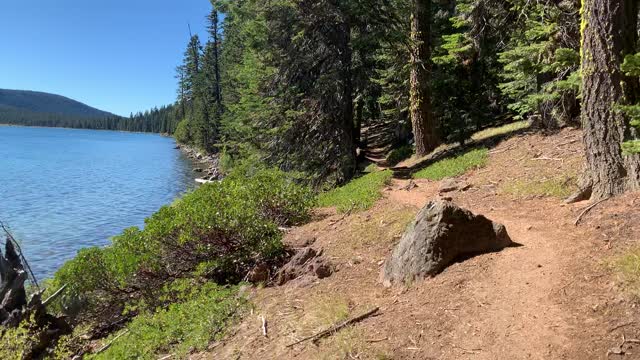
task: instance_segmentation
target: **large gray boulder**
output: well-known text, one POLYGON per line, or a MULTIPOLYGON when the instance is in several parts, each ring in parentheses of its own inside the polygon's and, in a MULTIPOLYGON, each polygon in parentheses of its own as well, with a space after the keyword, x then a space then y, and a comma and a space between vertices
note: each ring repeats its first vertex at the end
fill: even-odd
POLYGON ((498 251, 513 244, 504 226, 493 222, 481 215, 475 215, 469 211, 461 208, 448 201, 440 200, 435 200, 428 203, 418 214, 412 225, 406 231, 390 257, 386 262, 381 275, 381 280, 385 286, 404 283, 423 278, 437 275, 458 258, 467 255, 498 251))

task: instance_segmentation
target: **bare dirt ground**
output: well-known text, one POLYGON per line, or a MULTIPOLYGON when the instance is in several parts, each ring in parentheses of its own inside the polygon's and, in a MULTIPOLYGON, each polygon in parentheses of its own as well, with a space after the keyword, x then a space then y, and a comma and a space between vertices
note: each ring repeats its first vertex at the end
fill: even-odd
POLYGON ((582 160, 580 133, 572 129, 550 136, 526 134, 508 139, 492 149, 488 166, 462 176, 474 186, 467 191, 449 193, 455 203, 504 224, 513 240, 521 245, 496 253, 480 255, 453 265, 436 277, 397 288, 386 289, 377 281, 384 261, 419 208, 438 195, 438 182, 416 180, 418 187, 408 191, 400 189, 408 182, 396 181, 384 191, 384 197, 372 209, 344 217, 327 208, 318 212, 316 221, 290 231, 285 242, 294 247, 312 243, 313 248, 322 249, 338 270, 330 277, 322 280, 293 282, 281 287, 255 288, 248 290, 255 309, 222 341, 211 345, 209 352, 194 357, 205 359, 601 359, 640 359, 640 345, 632 340, 640 338, 640 316, 635 299, 621 287, 611 263, 625 250, 636 245, 640 231, 637 208, 640 203, 640 194, 630 194, 606 201, 589 212, 578 227, 573 223, 588 203, 566 205, 558 198, 509 192, 512 183, 528 184, 579 173, 582 160), (306 342, 290 347, 286 346, 346 318, 362 313, 374 307, 380 307, 379 315, 364 320, 315 343, 306 342), (267 322, 268 336, 263 336, 261 326, 263 315, 267 322), (624 335, 628 341, 622 346, 624 335))

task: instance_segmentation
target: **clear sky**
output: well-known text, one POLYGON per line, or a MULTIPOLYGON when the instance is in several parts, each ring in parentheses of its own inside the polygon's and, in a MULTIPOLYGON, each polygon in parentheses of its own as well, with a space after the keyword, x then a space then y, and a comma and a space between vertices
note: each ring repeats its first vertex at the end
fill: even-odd
POLYGON ((0 88, 42 91, 66 96, 103 110, 126 116, 133 112, 171 103, 175 100, 176 81, 174 77, 176 67, 180 63, 189 38, 188 23, 194 33, 199 33, 202 41, 206 36, 206 25, 205 18, 211 7, 209 0, 0 0, 0 88))

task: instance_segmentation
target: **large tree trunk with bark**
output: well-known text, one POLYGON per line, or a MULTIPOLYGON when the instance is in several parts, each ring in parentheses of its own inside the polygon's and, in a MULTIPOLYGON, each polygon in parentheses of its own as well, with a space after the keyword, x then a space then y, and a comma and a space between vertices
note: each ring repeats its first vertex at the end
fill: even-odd
POLYGON ((345 147, 342 152, 344 157, 341 162, 342 164, 342 170, 345 180, 350 179, 355 173, 357 165, 356 154, 356 142, 354 136, 354 130, 355 126, 354 121, 353 93, 352 70, 351 26, 345 19, 340 25, 338 45, 340 53, 340 61, 341 77, 343 82, 342 87, 342 129, 341 133, 342 135, 341 146, 345 147))
POLYGON ((637 7, 636 0, 584 0, 583 5, 582 34, 582 109, 583 137, 587 162, 584 177, 584 188, 590 188, 592 200, 601 199, 627 191, 640 189, 640 155, 623 155, 620 144, 631 135, 628 122, 624 115, 615 108, 615 104, 627 104, 636 98, 637 86, 632 86, 632 81, 626 78, 620 69, 624 55, 635 52, 637 21, 637 7))
POLYGON ((436 131, 435 121, 431 112, 430 75, 431 67, 430 63, 431 47, 430 35, 431 17, 430 0, 412 0, 411 39, 412 43, 411 58, 410 91, 410 109, 417 156, 425 156, 438 146, 439 140, 436 131))

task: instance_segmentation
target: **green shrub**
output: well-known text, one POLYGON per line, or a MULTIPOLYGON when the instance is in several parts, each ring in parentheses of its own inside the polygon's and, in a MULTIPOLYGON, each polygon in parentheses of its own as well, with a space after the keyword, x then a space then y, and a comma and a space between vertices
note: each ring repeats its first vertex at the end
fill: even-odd
POLYGON ((7 360, 20 360, 25 359, 28 354, 30 349, 35 345, 35 333, 32 328, 33 321, 25 321, 16 328, 8 328, 0 330, 0 359, 7 360))
POLYGON ((372 172, 353 180, 342 187, 320 194, 319 199, 319 205, 327 207, 334 206, 339 212, 344 213, 353 210, 364 210, 370 208, 382 196, 381 190, 384 186, 389 184, 392 178, 392 172, 388 170, 383 171, 372 172))
POLYGON ((414 174, 414 178, 419 179, 439 180, 450 177, 454 177, 462 175, 469 170, 484 167, 488 160, 488 151, 485 147, 480 149, 475 149, 459 155, 455 157, 441 160, 430 165, 426 168, 414 174))
POLYGON ((204 350, 211 341, 220 337, 224 334, 224 330, 246 304, 246 300, 237 296, 237 287, 225 288, 210 282, 202 284, 196 283, 186 280, 180 280, 164 288, 164 296, 170 297, 170 305, 150 311, 141 313, 130 322, 126 329, 105 339, 105 343, 113 341, 112 345, 105 351, 99 354, 87 357, 91 359, 157 359, 160 354, 174 354, 174 358, 187 358, 190 352, 204 350), (118 339, 114 338, 121 335, 118 339))
POLYGON ((237 173, 222 181, 204 185, 169 206, 165 206, 146 220, 144 229, 130 228, 112 239, 112 244, 104 248, 91 248, 80 251, 76 257, 64 264, 54 277, 49 286, 50 293, 63 285, 69 285, 61 306, 68 307, 79 300, 86 300, 90 303, 116 304, 126 300, 131 291, 140 291, 152 297, 157 286, 163 279, 187 276, 196 270, 202 270, 199 264, 206 262, 206 274, 222 283, 238 282, 256 263, 271 264, 280 259, 284 251, 278 226, 293 224, 304 220, 315 203, 315 196, 309 188, 299 185, 289 176, 281 171, 269 169, 256 169, 249 178, 237 173))
POLYGON ((190 131, 190 124, 189 119, 185 118, 179 122, 173 135, 177 142, 183 144, 187 144, 191 142, 192 138, 190 131))

